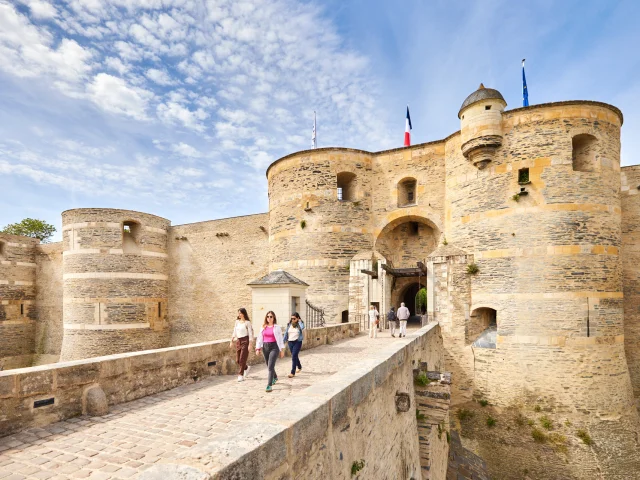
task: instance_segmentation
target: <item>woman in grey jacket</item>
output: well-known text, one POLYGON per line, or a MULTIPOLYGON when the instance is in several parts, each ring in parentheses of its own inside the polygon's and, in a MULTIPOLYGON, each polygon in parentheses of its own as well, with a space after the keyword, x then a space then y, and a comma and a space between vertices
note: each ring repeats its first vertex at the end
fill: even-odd
POLYGON ((277 381, 277 375, 275 371, 275 366, 278 356, 284 357, 284 344, 282 332, 280 326, 276 324, 276 316, 273 311, 269 311, 266 315, 263 325, 257 337, 256 348, 256 356, 262 351, 268 367, 268 384, 265 391, 272 392, 272 387, 277 381))

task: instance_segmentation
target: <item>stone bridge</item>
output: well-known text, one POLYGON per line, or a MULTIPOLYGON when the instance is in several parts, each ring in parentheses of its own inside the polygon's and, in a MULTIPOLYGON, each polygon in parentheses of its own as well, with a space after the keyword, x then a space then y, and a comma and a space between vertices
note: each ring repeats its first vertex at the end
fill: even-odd
POLYGON ((101 479, 156 478, 352 478, 352 470, 361 465, 360 478, 429 478, 428 468, 421 467, 413 373, 428 362, 437 368, 442 361, 439 326, 434 324, 412 332, 404 339, 393 339, 383 332, 376 340, 359 333, 357 323, 310 330, 309 348, 302 355, 303 371, 292 379, 287 378, 290 366, 288 357, 278 361, 279 380, 271 393, 265 392, 267 370, 258 357, 247 381, 237 383, 235 375, 221 375, 233 369, 226 341, 90 359, 0 373, 0 433, 16 432, 0 438, 0 479, 48 479, 81 478, 101 479), (86 390, 100 383, 110 403, 110 412, 102 416, 80 415, 86 407, 86 390), (409 410, 396 401, 398 394, 408 394, 409 410), (216 364, 208 375, 192 364, 216 364), (54 405, 33 408, 36 402, 54 398, 54 405), (194 368, 200 372, 193 380, 190 375, 194 368))

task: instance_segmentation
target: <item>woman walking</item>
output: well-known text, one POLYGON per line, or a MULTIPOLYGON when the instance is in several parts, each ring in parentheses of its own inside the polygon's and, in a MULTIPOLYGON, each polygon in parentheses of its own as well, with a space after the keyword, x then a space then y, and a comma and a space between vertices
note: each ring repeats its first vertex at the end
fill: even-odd
POLYGON ((265 391, 272 392, 272 387, 277 381, 277 375, 275 371, 275 366, 278 355, 284 358, 284 344, 281 327, 276 324, 276 315, 272 310, 267 313, 262 327, 257 338, 256 349, 256 356, 262 351, 268 367, 268 384, 265 391))
POLYGON ((302 368, 299 358, 299 353, 302 346, 303 338, 304 323, 297 312, 294 312, 286 328, 284 338, 284 343, 289 345, 288 346, 292 356, 292 364, 291 373, 287 376, 292 379, 295 375, 296 371, 300 372, 302 368))
POLYGON ((239 367, 238 376, 238 382, 243 381, 248 375, 250 367, 247 365, 249 346, 254 340, 254 336, 252 326, 245 308, 240 308, 238 311, 237 317, 231 339, 230 347, 232 348, 235 340, 236 344, 236 361, 239 367))

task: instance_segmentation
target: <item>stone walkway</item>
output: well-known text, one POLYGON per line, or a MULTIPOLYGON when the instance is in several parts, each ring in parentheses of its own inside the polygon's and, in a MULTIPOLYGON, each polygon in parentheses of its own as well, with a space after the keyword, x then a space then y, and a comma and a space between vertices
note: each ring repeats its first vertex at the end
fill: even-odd
POLYGON ((301 352, 302 372, 293 379, 289 379, 290 358, 279 359, 276 370, 280 378, 271 393, 265 392, 267 371, 264 365, 254 366, 248 379, 238 383, 235 376, 210 377, 199 382, 112 407, 110 413, 103 417, 78 417, 39 428, 33 428, 0 439, 0 479, 65 479, 70 478, 115 479, 135 478, 137 474, 161 459, 174 457, 202 441, 233 429, 241 429, 243 423, 256 414, 283 402, 291 395, 357 362, 369 352, 393 340, 386 331, 373 340, 362 334, 355 338, 301 352))

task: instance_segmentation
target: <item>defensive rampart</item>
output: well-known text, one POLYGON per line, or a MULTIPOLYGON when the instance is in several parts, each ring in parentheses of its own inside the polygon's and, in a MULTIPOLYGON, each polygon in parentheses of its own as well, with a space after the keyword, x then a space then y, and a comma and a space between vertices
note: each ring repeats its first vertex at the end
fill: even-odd
POLYGON ((363 359, 359 366, 338 373, 288 399, 286 404, 259 415, 246 424, 240 432, 203 443, 187 452, 181 459, 156 465, 142 474, 140 478, 145 480, 175 478, 180 474, 199 479, 261 478, 350 479, 359 474, 358 478, 399 479, 421 478, 420 455, 414 386, 414 370, 428 363, 429 369, 440 370, 443 366, 443 352, 439 324, 430 324, 408 337, 386 345, 375 354, 363 359))
MULTIPOLYGON (((129 401, 196 381, 204 377, 235 372, 235 350, 229 349, 229 339, 139 352, 126 353, 0 372, 0 437, 28 427, 40 426, 87 413, 87 393, 90 388, 98 386, 104 391, 108 405, 113 405, 129 401)), ((359 323, 348 323, 313 329, 309 329, 305 337, 304 350, 356 335, 359 331, 359 323)), ((261 357, 250 355, 250 363, 261 363, 261 357)))

